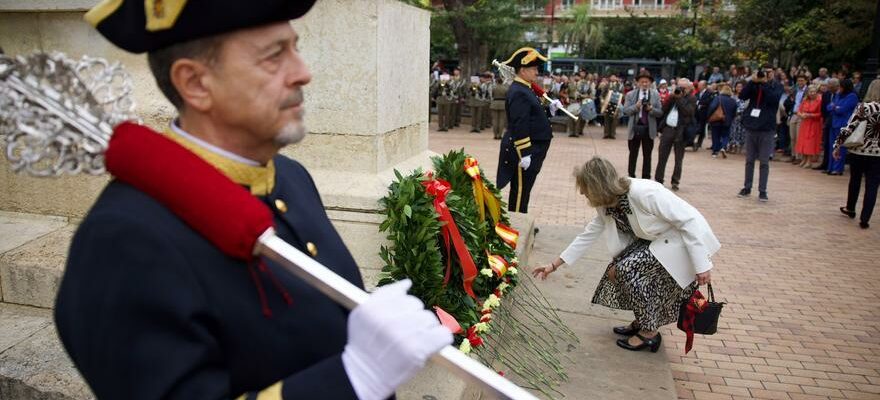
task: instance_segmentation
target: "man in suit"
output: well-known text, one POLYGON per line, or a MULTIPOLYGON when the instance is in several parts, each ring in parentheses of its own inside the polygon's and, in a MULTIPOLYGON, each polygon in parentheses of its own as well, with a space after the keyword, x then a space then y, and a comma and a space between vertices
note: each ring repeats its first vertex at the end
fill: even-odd
MULTIPOLYGON (((407 295, 408 281, 380 288, 351 313, 268 258, 248 263, 230 257, 182 220, 167 204, 118 179, 108 184, 74 235, 56 302, 55 321, 63 345, 96 397, 109 399, 258 398, 289 399, 382 399, 393 396, 395 389, 417 372, 429 357, 453 339, 417 298, 407 295)), ((321 198, 307 170, 297 162, 278 154, 280 148, 304 138, 302 87, 310 82, 311 74, 297 50, 298 37, 288 21, 306 14, 315 1, 268 1, 244 4, 229 0, 213 0, 207 17, 203 2, 189 2, 172 8, 158 2, 147 9, 141 0, 102 1, 84 16, 111 43, 131 53, 148 53, 148 62, 160 89, 180 113, 163 134, 215 168, 228 179, 244 187, 272 212, 276 234, 356 286, 364 287, 358 267, 325 213, 321 198)))
POLYGON ((650 179, 651 173, 651 158, 654 146, 654 140, 657 135, 657 118, 662 116, 663 112, 658 91, 652 88, 653 76, 645 70, 637 78, 638 88, 629 92, 626 97, 622 113, 628 117, 628 140, 629 152, 628 175, 634 179, 640 147, 643 154, 642 179, 650 179))
POLYGON ((783 90, 782 85, 776 80, 773 68, 769 64, 764 66, 754 74, 739 94, 739 99, 749 101, 749 105, 743 113, 742 123, 746 131, 745 145, 746 153, 744 188, 739 192, 738 197, 744 198, 749 196, 753 185, 754 171, 754 165, 756 160, 760 162, 759 188, 759 201, 768 202, 767 185, 769 177, 770 159, 775 148, 775 141, 777 121, 777 114, 783 90))
POLYGON ((497 185, 499 189, 504 188, 509 182, 511 186, 508 205, 509 212, 527 213, 530 193, 548 151, 552 137, 550 122, 543 106, 531 88, 538 76, 538 69, 548 59, 529 46, 518 50, 504 63, 514 68, 517 76, 508 91, 505 104, 508 128, 501 141, 497 177, 497 185))
POLYGON ((708 106, 710 105, 716 94, 714 89, 714 85, 708 85, 706 81, 699 81, 698 83, 697 108, 696 115, 698 126, 697 136, 693 145, 693 151, 696 151, 700 149, 705 138, 708 119, 708 106))
POLYGON ((823 124, 822 137, 823 159, 821 165, 812 169, 816 170, 827 171, 830 163, 832 148, 832 143, 830 143, 830 135, 832 119, 831 114, 827 109, 828 104, 830 104, 833 96, 838 90, 840 86, 839 80, 832 78, 827 80, 827 90, 822 95, 822 110, 823 124))
POLYGON ((696 108, 696 99, 693 93, 693 85, 687 78, 681 78, 677 86, 667 104, 663 105, 663 113, 660 124, 660 143, 658 153, 658 161, 655 174, 655 180, 661 184, 664 182, 666 163, 671 152, 674 148, 675 162, 672 178, 672 191, 678 191, 683 167, 683 160, 687 139, 686 131, 694 122, 694 115, 696 108))

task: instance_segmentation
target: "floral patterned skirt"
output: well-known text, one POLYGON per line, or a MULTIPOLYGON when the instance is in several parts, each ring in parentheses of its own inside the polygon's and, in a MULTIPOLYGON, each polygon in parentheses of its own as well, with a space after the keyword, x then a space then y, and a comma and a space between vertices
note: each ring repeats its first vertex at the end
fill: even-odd
POLYGON ((698 287, 696 281, 683 290, 649 250, 650 241, 637 238, 610 262, 607 269, 616 268, 616 282, 611 282, 606 273, 601 279, 591 302, 615 309, 632 310, 642 330, 657 331, 661 326, 677 321, 680 304, 689 298, 698 287))

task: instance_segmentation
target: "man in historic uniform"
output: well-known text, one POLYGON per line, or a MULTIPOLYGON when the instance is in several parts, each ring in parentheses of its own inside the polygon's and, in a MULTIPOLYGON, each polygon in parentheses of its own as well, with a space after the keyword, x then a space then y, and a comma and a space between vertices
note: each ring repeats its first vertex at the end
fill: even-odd
POLYGON ((543 106, 531 88, 538 76, 538 68, 548 59, 532 48, 525 47, 516 51, 504 64, 513 68, 517 75, 506 96, 507 130, 501 142, 497 178, 497 187, 502 188, 511 183, 508 210, 514 212, 527 213, 530 193, 548 151, 552 137, 550 122, 543 106))
MULTIPOLYGON (((431 355, 452 341, 451 335, 417 298, 407 295, 408 281, 380 288, 351 313, 268 258, 250 264, 230 258, 158 200, 128 184, 115 179, 109 183, 75 234, 57 299, 55 317, 61 341, 95 395, 104 399, 263 398, 286 399, 382 399, 393 396, 395 389, 414 375, 431 355)), ((317 189, 304 166, 277 153, 281 147, 304 138, 302 88, 312 77, 297 50, 297 34, 288 22, 305 14, 315 1, 284 1, 240 2, 228 0, 147 3, 131 0, 103 1, 86 14, 86 19, 107 39, 127 52, 146 53, 158 86, 180 113, 164 134, 249 191, 272 211, 276 234, 356 286, 364 286, 357 266, 327 217, 317 189)))

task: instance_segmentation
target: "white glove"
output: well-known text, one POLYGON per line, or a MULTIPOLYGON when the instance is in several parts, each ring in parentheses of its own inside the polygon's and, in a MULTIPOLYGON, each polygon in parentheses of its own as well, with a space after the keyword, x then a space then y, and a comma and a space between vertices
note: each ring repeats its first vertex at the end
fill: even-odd
POLYGON ((557 114, 558 110, 564 107, 561 101, 557 99, 554 99, 554 100, 550 102, 549 107, 550 107, 551 115, 554 116, 557 114))
POLYGON ((527 170, 529 167, 531 163, 531 155, 527 155, 527 156, 521 158, 519 165, 523 170, 527 170))
POLYGON ((377 289, 370 297, 351 312, 348 319, 348 342, 342 355, 342 362, 353 388, 360 400, 379 400, 388 398, 395 392, 396 388, 406 382, 422 368, 429 357, 454 341, 451 332, 441 324, 432 312, 425 310, 422 302, 417 298, 406 293, 413 283, 407 279, 377 289))

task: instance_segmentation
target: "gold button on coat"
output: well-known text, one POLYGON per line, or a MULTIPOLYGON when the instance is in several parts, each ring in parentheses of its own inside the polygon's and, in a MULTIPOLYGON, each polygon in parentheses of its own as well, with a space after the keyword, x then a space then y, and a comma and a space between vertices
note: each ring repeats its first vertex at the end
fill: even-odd
POLYGON ((282 200, 277 198, 274 202, 275 206, 280 212, 285 213, 286 213, 288 209, 286 203, 282 200))
POLYGON ((315 244, 311 242, 308 242, 306 245, 308 252, 314 257, 316 257, 318 253, 318 252, 317 248, 315 244))

